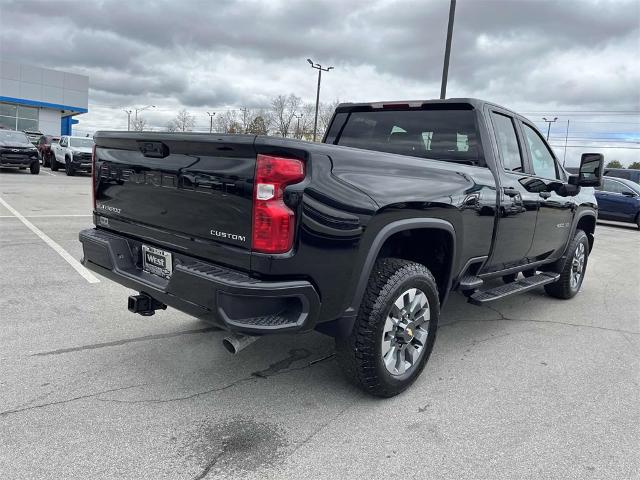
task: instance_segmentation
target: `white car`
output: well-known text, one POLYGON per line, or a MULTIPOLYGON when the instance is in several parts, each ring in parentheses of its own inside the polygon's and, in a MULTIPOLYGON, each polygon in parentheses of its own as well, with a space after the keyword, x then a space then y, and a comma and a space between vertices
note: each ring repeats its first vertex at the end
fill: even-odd
POLYGON ((94 140, 89 137, 65 136, 61 136, 59 143, 52 143, 51 150, 53 154, 51 157, 51 171, 57 171, 60 166, 64 166, 66 174, 70 177, 79 171, 91 171, 91 160, 94 144, 94 140))

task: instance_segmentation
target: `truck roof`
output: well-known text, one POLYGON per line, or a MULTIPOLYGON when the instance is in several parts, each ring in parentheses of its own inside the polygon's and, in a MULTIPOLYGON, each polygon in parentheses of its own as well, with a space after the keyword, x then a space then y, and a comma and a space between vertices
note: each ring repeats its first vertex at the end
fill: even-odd
POLYGON ((341 103, 336 107, 336 112, 345 112, 360 108, 384 109, 387 108, 391 109, 401 106, 407 106, 415 108, 419 108, 426 104, 431 105, 445 105, 468 106, 474 109, 482 109, 484 105, 489 105, 506 110, 516 115, 520 116, 517 112, 489 101, 473 98, 450 98, 446 99, 433 99, 413 100, 391 101, 365 102, 359 103, 341 103))

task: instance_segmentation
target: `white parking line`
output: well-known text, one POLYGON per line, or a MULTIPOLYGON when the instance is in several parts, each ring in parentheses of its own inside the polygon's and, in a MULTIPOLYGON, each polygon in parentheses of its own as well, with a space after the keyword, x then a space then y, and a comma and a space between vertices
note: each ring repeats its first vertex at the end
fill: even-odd
MULTIPOLYGON (((75 217, 93 217, 89 214, 46 214, 44 215, 23 215, 23 218, 54 218, 75 217)), ((0 218, 17 218, 13 215, 0 215, 0 218)))
POLYGON ((41 168, 41 172, 52 176, 57 176, 53 174, 53 173, 45 171, 47 170, 42 170, 41 168))
POLYGON ((99 283, 100 280, 96 277, 87 269, 82 265, 57 243, 34 225, 4 200, 0 196, 0 204, 8 210, 28 228, 39 237, 66 261, 86 280, 90 283, 99 283))

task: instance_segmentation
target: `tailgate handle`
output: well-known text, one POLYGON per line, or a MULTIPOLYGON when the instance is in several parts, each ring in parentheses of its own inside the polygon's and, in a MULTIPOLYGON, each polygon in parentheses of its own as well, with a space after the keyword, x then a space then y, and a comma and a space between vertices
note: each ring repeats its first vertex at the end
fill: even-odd
POLYGON ((138 141, 138 147, 142 154, 146 157, 159 158, 163 158, 169 155, 169 148, 165 144, 161 142, 143 141, 138 141))

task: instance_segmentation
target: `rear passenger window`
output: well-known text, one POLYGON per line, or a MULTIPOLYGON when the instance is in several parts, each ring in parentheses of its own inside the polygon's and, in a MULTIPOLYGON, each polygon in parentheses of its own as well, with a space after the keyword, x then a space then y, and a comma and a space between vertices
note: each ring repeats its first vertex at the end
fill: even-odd
POLYGON ((523 166, 521 154, 514 124, 512 118, 495 112, 491 113, 498 148, 503 165, 506 170, 521 172, 523 171, 523 166))
MULTIPOLYGON (((476 165, 483 163, 480 155, 481 151, 475 113, 471 108, 453 108, 449 109, 432 109, 428 108, 401 110, 354 111, 350 113, 342 131, 333 143, 339 145, 392 153, 396 154, 476 165)), ((326 139, 331 141, 331 135, 326 139)))

